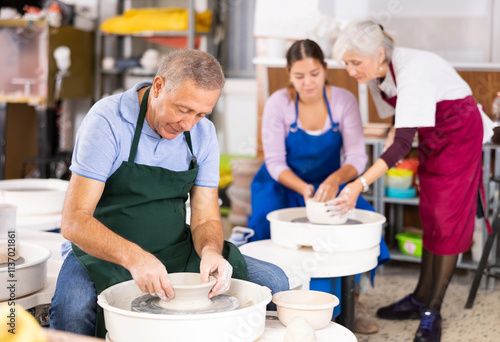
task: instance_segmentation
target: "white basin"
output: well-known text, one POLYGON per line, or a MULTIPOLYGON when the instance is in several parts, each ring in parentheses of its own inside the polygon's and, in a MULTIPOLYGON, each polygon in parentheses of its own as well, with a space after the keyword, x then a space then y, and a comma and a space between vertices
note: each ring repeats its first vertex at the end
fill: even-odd
POLYGON ((19 242, 19 254, 25 261, 19 265, 18 261, 4 267, 0 268, 0 281, 3 286, 0 287, 0 301, 15 301, 19 298, 37 291, 45 286, 47 278, 47 261, 51 255, 51 251, 44 247, 27 243, 19 242))
POLYGON ((69 181, 54 179, 14 179, 10 180, 0 180, 0 203, 5 203, 17 205, 17 215, 40 215, 60 213, 62 210, 63 204, 69 181))
POLYGON ((182 315, 151 314, 130 311, 132 301, 143 294, 133 280, 114 285, 103 291, 98 297, 98 304, 103 308, 106 328, 108 332, 107 341, 118 342, 157 341, 160 336, 162 341, 201 341, 205 342, 236 341, 255 341, 263 334, 265 327, 266 306, 271 300, 271 293, 268 288, 247 281, 232 279, 230 289, 225 293, 239 299, 240 305, 237 309, 232 311, 202 314, 182 315))
POLYGON ((369 249, 379 245, 381 239, 382 227, 386 220, 384 216, 375 212, 358 209, 354 209, 345 224, 334 224, 326 225, 309 223, 306 219, 306 208, 302 207, 300 208, 290 208, 277 210, 268 214, 267 218, 270 222, 271 238, 272 242, 280 246, 297 249, 304 246, 312 247, 315 252, 349 252, 369 249))

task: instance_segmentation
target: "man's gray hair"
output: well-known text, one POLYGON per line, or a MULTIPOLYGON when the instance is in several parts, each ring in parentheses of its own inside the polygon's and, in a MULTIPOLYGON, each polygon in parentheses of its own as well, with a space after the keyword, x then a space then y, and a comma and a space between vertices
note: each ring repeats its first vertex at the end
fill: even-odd
POLYGON ((370 20, 351 21, 340 33, 333 47, 333 56, 336 61, 341 63, 343 57, 346 52, 353 52, 361 56, 370 57, 375 57, 380 47, 384 48, 385 53, 384 63, 388 63, 391 59, 395 43, 393 37, 384 30, 383 30, 382 26, 370 20))
POLYGON ((155 76, 161 76, 165 82, 165 87, 168 92, 176 89, 187 80, 192 80, 197 87, 206 90, 213 90, 222 89, 225 83, 225 78, 220 64, 211 54, 197 50, 178 49, 169 53, 164 57, 155 76))

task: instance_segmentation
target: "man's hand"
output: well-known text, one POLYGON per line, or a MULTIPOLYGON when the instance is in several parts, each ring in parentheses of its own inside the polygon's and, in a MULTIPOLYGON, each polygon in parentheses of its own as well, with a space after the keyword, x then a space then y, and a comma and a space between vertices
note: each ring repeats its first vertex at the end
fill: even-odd
POLYGON ((205 247, 202 252, 200 267, 201 279, 202 283, 207 283, 209 279, 209 275, 214 275, 217 279, 216 283, 207 297, 211 298, 228 290, 230 286, 231 278, 233 269, 229 262, 225 259, 217 252, 209 247, 205 247))
POLYGON ((158 296, 162 300, 167 301, 171 298, 173 298, 175 294, 166 269, 164 265, 153 255, 145 251, 141 251, 139 255, 134 257, 134 261, 131 266, 127 267, 136 283, 143 292, 158 296))

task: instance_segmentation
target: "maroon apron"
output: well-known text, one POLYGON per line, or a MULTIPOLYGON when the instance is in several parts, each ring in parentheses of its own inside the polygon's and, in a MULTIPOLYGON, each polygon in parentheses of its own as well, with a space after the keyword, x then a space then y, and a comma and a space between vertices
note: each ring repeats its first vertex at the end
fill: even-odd
MULTIPOLYGON (((418 149, 419 155, 418 175, 420 183, 420 195, 419 208, 423 231, 423 247, 436 255, 454 255, 468 251, 471 244, 475 223, 478 193, 483 188, 482 181, 482 141, 483 131, 480 113, 472 96, 468 96, 463 99, 439 101, 436 105, 436 122, 434 127, 418 128, 419 145, 418 149)), ((395 108, 397 100, 396 96, 384 100, 395 108)), ((390 71, 396 85, 392 63, 389 63, 390 71)))

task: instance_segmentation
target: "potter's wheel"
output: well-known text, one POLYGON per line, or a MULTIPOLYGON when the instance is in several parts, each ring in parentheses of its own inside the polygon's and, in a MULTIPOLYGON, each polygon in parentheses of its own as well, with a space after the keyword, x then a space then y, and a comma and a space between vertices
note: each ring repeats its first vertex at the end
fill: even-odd
POLYGON ((314 224, 309 222, 305 206, 298 208, 291 208, 276 210, 268 214, 267 218, 270 222, 271 238, 272 242, 283 247, 298 249, 302 247, 310 247, 317 252, 326 252, 330 253, 343 252, 350 252, 370 249, 380 244, 382 232, 382 227, 386 220, 384 216, 378 213, 370 211, 358 209, 354 209, 346 222, 339 224, 314 224))
POLYGON ((45 286, 47 278, 47 261, 51 255, 51 251, 44 247, 33 244, 25 243, 21 241, 19 244, 19 252, 20 258, 10 264, 0 268, 0 282, 3 284, 15 284, 10 289, 7 285, 0 287, 0 302, 22 297, 37 291, 45 286))
POLYGON ((108 333, 107 340, 116 342, 157 341, 160 336, 162 341, 198 341, 209 342, 232 341, 255 341, 263 334, 265 327, 265 321, 266 305, 271 301, 271 294, 268 288, 250 282, 232 278, 230 287, 226 294, 238 299, 239 305, 237 309, 230 311, 201 314, 177 315, 144 313, 131 311, 131 304, 135 299, 144 295, 135 282, 131 280, 111 286, 98 295, 98 305, 103 308, 105 323, 108 333))
POLYGON ((230 311, 239 307, 239 300, 231 295, 221 294, 210 299, 210 304, 207 306, 199 308, 192 308, 188 307, 184 309, 173 307, 169 307, 167 302, 162 302, 159 297, 147 294, 133 300, 131 304, 131 310, 135 312, 139 312, 155 314, 183 315, 198 314, 204 314, 222 312, 230 311))

